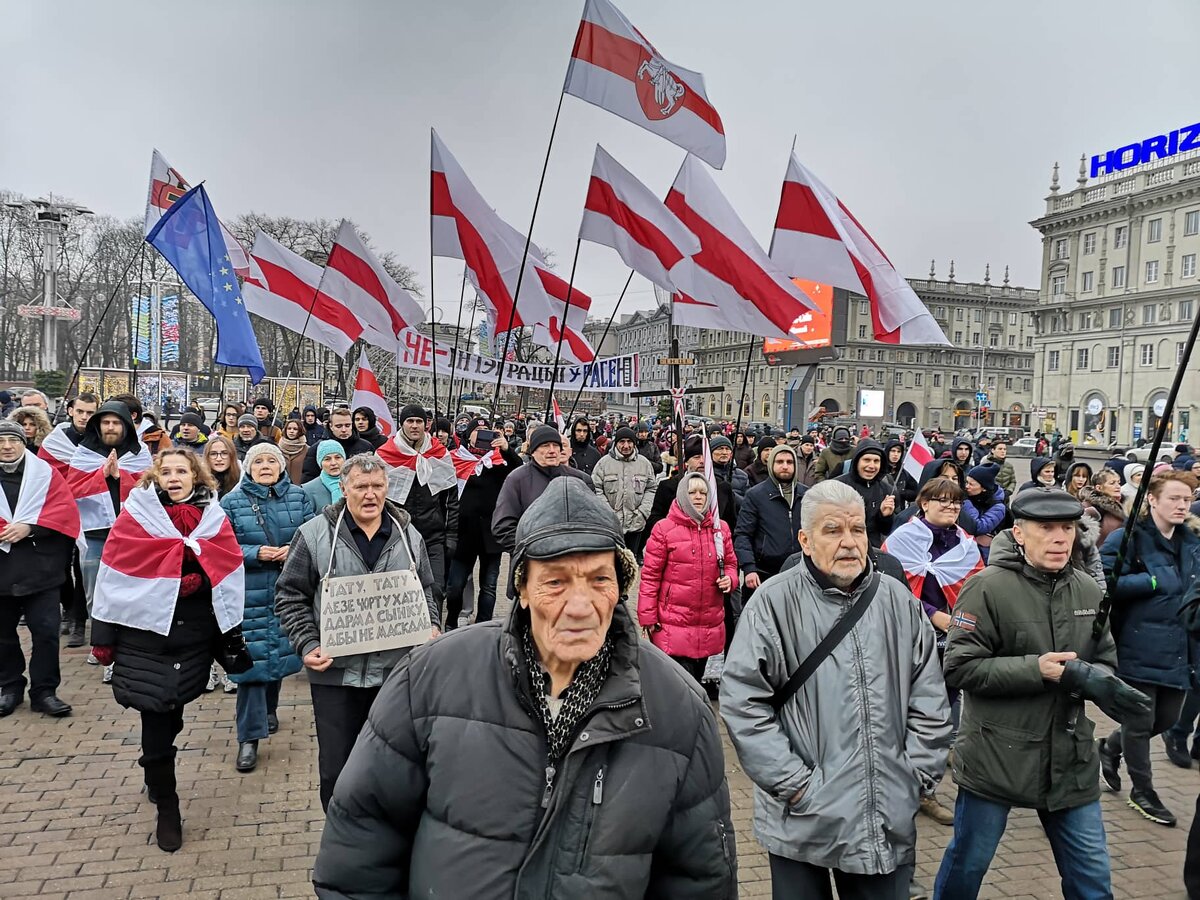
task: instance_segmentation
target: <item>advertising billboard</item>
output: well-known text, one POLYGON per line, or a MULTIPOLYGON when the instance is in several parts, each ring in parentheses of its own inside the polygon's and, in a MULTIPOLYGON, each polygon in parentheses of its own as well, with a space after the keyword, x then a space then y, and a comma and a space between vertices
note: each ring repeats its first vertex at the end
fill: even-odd
POLYGON ((768 364, 808 365, 838 357, 837 348, 844 346, 846 341, 846 312, 849 293, 826 284, 794 278, 793 282, 815 303, 820 312, 809 311, 796 318, 790 329, 796 340, 791 341, 771 338, 764 339, 762 352, 768 364))
POLYGON ((884 404, 885 394, 883 390, 860 389, 858 393, 858 418, 884 418, 884 404))

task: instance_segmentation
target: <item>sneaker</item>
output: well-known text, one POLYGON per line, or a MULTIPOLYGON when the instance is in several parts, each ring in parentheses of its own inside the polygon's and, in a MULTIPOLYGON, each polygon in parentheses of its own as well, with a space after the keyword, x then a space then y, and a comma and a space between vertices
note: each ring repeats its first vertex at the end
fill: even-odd
POLYGON ((112 682, 114 665, 110 664, 105 666, 103 671, 102 682, 105 684, 109 684, 112 682))
POLYGON ((1181 737, 1168 730, 1162 735, 1166 750, 1167 757, 1172 764, 1183 769, 1190 769, 1192 765, 1192 756, 1189 754, 1186 737, 1181 737))
POLYGON ((1107 749, 1106 739, 1102 738, 1097 741, 1101 770, 1101 780, 1108 790, 1118 793, 1121 789, 1121 779, 1119 773, 1121 754, 1117 752, 1112 752, 1107 749))
POLYGON ((940 803, 935 793, 920 797, 920 811, 939 824, 949 826, 954 824, 954 812, 940 803))
POLYGON ((89 652, 86 662, 89 665, 99 665, 100 661, 95 657, 94 653, 89 652))
POLYGON ((207 693, 212 693, 221 682, 221 677, 217 669, 215 664, 210 666, 210 672, 208 680, 204 690, 207 693))
POLYGON ((223 689, 225 694, 235 694, 238 688, 237 684, 232 682, 227 675, 223 677, 224 684, 223 689))
POLYGON ((1154 790, 1140 791, 1135 789, 1130 792, 1128 801, 1129 806, 1150 821, 1170 827, 1174 827, 1177 821, 1175 815, 1162 804, 1154 790))

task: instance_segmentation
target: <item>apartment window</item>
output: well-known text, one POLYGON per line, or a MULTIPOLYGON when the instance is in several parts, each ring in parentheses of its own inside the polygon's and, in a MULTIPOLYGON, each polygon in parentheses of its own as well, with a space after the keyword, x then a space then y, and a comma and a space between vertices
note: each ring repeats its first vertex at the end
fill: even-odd
POLYGON ((1077 352, 1077 359, 1076 368, 1080 370, 1087 370, 1089 367, 1089 351, 1086 349, 1079 349, 1077 352))
POLYGON ((1114 227, 1113 245, 1114 249, 1122 249, 1126 247, 1128 242, 1128 226, 1123 225, 1114 227))
POLYGON ((1031 389, 1031 379, 1023 379, 1023 391, 1028 393, 1031 389))
POLYGON ((1111 369, 1120 367, 1120 346, 1109 346, 1107 350, 1106 367, 1111 369))
POLYGON ((1111 280, 1113 288, 1121 288, 1125 287, 1126 281, 1126 270, 1125 266, 1114 266, 1112 269, 1112 276, 1111 280))
POLYGON ((961 344, 963 339, 963 332, 960 330, 956 330, 954 333, 954 344, 961 344))
POLYGON ((1184 221, 1184 236, 1190 236, 1200 234, 1200 210, 1185 212, 1184 221))
POLYGON ((1159 263, 1157 260, 1151 260, 1146 262, 1145 269, 1145 281, 1147 284, 1158 283, 1159 263))
POLYGON ((1118 307, 1109 310, 1109 315, 1108 328, 1119 328, 1122 323, 1122 309, 1118 307))
POLYGON ((1095 232, 1084 235, 1083 246, 1083 255, 1090 255, 1095 252, 1096 242, 1096 234, 1095 232))
POLYGON ((983 323, 983 309, 976 309, 974 312, 974 319, 975 323, 983 323))
POLYGON ((1069 241, 1065 238, 1061 238, 1054 241, 1053 258, 1056 260, 1064 260, 1068 258, 1069 248, 1069 241))
POLYGON ((980 343, 980 332, 972 332, 972 346, 978 346, 980 343))
POLYGON ((1176 365, 1182 364, 1185 344, 1184 342, 1177 342, 1176 347, 1176 365))
POLYGON ((1162 218, 1156 218, 1151 220, 1147 224, 1147 243, 1157 242, 1161 241, 1162 235, 1162 218))
POLYGON ((998 311, 993 311, 991 314, 991 324, 1001 324, 1002 320, 1002 314, 998 311))
POLYGON ((946 308, 943 306, 938 306, 935 313, 936 317, 944 319, 946 316, 946 308))
POLYGON ((880 386, 884 386, 886 379, 886 374, 885 370, 876 370, 876 374, 875 379, 876 383, 880 386))
POLYGON ((1000 336, 996 334, 989 335, 989 347, 999 347, 999 338, 1000 336))
POLYGON ((1181 259, 1181 277, 1187 278, 1196 276, 1196 264, 1197 254, 1193 253, 1183 255, 1181 259))
POLYGON ((1027 349, 1031 349, 1033 346, 1033 336, 1027 336, 1025 340, 1025 345, 1027 349))
POLYGON ((959 388, 959 375, 953 373, 951 380, 951 388, 959 388))
POLYGON ((845 384, 845 369, 839 367, 836 371, 836 384, 845 384))
POLYGON ((894 374, 894 385, 903 385, 903 372, 897 370, 894 374))
POLYGON ((1010 392, 1013 388, 1013 378, 1009 377, 1006 377, 1004 383, 1005 389, 1010 392))
POLYGON ((1007 336, 1007 346, 1011 348, 1016 347, 1016 335, 1011 335, 1011 334, 1007 336))
POLYGON ((1055 296, 1061 296, 1065 293, 1066 277, 1062 275, 1051 277, 1051 294, 1055 296))
POLYGON ((1081 284, 1081 288, 1082 292, 1090 292, 1094 290, 1094 271, 1089 271, 1082 273, 1081 284))
POLYGON ((825 382, 826 378, 825 379, 826 371, 824 368, 818 368, 817 377, 817 382, 825 382))
POLYGON ((1193 316, 1193 301, 1189 299, 1190 300, 1183 300, 1179 302, 1179 314, 1178 316, 1180 320, 1190 320, 1193 316))
POLYGON ((1143 325, 1154 324, 1157 319, 1157 307, 1153 304, 1147 304, 1142 307, 1142 321, 1143 325))
POLYGON ((863 316, 869 315, 870 311, 869 306, 869 300, 861 300, 859 307, 859 314, 863 316))
POLYGON ((923 372, 915 372, 914 375, 914 387, 923 387, 923 372))
POLYGON ((941 387, 942 377, 941 373, 934 373, 932 377, 932 383, 933 387, 941 387))
POLYGON ((960 322, 964 321, 964 312, 963 308, 956 308, 955 313, 955 321, 960 322))
POLYGON ((858 337, 861 341, 867 339, 867 325, 858 325, 858 337))
POLYGON ((1154 345, 1150 343, 1140 345, 1140 366, 1152 366, 1154 363, 1154 345))
POLYGON ((865 351, 861 348, 856 349, 856 359, 860 361, 865 360, 865 351))
POLYGON ((1047 352, 1047 372, 1057 372, 1059 369, 1060 351, 1056 350, 1052 350, 1047 352))
POLYGON ((1081 330, 1090 329, 1092 326, 1092 314, 1089 310, 1088 312, 1081 312, 1079 316, 1079 327, 1081 330))
POLYGON ((1051 317, 1050 324, 1050 331, 1053 333, 1058 333, 1061 329, 1061 324, 1059 316, 1056 315, 1051 317))

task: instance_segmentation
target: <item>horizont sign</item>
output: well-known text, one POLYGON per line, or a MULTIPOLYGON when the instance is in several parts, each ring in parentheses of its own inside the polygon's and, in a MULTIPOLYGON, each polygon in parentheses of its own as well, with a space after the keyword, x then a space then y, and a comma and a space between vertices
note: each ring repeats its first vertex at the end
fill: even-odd
POLYGON ((1195 123, 1112 150, 1091 157, 1091 178, 1114 173, 1158 159, 1165 159, 1177 154, 1200 149, 1200 123, 1195 123))

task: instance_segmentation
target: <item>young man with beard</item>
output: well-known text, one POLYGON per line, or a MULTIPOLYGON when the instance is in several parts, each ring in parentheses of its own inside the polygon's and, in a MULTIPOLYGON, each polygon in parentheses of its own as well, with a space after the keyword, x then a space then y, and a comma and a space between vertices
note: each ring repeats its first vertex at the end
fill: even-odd
POLYGON ((839 477, 842 473, 843 464, 851 455, 853 445, 849 428, 839 426, 834 428, 828 446, 820 453, 813 471, 813 476, 816 482, 839 477))
POLYGON ((593 433, 586 417, 581 416, 574 422, 570 438, 571 446, 571 465, 590 477, 593 469, 602 456, 593 439, 593 433))
MULTIPOLYGON (((328 438, 342 445, 344 458, 348 460, 356 454, 374 452, 370 444, 354 433, 353 419, 351 411, 343 406, 330 411, 327 424, 328 438)), ((321 470, 317 460, 317 445, 312 445, 305 458, 302 471, 302 481, 306 483, 319 477, 321 470)))

